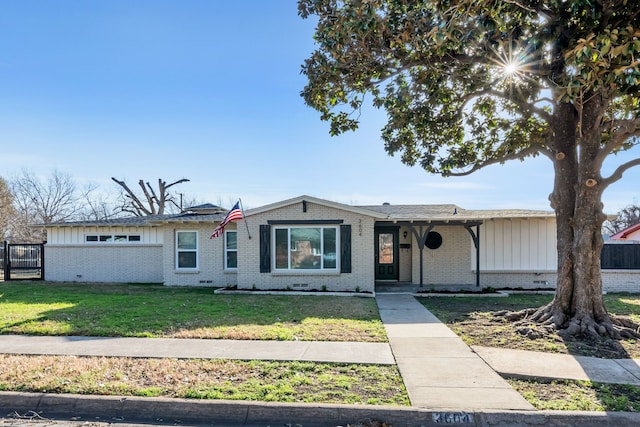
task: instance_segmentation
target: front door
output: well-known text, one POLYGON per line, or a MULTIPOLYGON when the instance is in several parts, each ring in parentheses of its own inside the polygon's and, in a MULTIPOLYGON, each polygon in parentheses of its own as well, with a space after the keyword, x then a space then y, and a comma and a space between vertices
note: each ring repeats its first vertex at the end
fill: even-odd
POLYGON ((399 228, 377 228, 375 231, 375 258, 375 267, 376 271, 375 276, 375 280, 399 280, 398 242, 399 228))

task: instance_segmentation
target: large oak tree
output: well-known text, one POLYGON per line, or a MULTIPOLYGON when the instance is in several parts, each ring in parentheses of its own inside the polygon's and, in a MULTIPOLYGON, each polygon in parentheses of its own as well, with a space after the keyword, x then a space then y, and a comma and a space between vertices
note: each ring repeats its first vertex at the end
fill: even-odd
POLYGON ((427 172, 449 176, 466 175, 492 164, 541 155, 552 161, 556 178, 549 198, 557 218, 558 280, 554 302, 532 314, 535 320, 554 325, 565 335, 607 336, 618 337, 634 333, 620 320, 609 315, 603 303, 600 265, 601 229, 604 220, 602 195, 606 188, 621 178, 625 171, 640 164, 640 158, 621 159, 610 175, 602 176, 603 161, 630 150, 637 144, 640 133, 640 8, 636 0, 466 0, 434 1, 398 0, 300 0, 298 6, 302 18, 317 17, 316 48, 301 69, 309 80, 302 93, 306 103, 320 112, 322 119, 330 122, 330 133, 334 135, 357 128, 359 114, 366 99, 387 112, 388 121, 381 134, 388 154, 400 153, 403 163, 422 166, 427 172))

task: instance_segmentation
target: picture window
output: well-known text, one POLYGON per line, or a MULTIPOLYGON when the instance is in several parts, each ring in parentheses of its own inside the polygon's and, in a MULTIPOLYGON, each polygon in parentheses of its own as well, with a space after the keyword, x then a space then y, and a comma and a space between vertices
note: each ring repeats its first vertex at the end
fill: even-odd
POLYGON ((276 270, 337 270, 338 264, 337 254, 338 242, 338 228, 334 226, 326 227, 301 227, 275 227, 274 249, 275 259, 274 265, 276 270))

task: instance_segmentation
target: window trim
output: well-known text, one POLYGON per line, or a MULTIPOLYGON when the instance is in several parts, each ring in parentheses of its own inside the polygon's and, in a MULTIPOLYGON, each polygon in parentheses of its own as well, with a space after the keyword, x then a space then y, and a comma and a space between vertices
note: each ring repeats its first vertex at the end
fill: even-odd
POLYGON ((224 255, 223 253, 224 270, 227 271, 234 272, 238 270, 237 264, 238 258, 237 260, 238 250, 238 243, 237 239, 238 235, 237 230, 224 230, 224 255), (227 245, 227 237, 228 233, 236 233, 236 249, 229 249, 227 245), (228 258, 227 256, 228 252, 236 252, 236 267, 228 267, 228 258))
POLYGON ((175 250, 175 267, 176 271, 197 271, 199 267, 199 234, 197 230, 175 230, 175 244, 174 242, 175 250), (180 249, 178 246, 178 237, 180 233, 195 233, 195 249, 180 249), (182 251, 183 254, 184 252, 195 253, 195 267, 179 267, 179 255, 182 251))
POLYGON ((326 222, 319 224, 313 221, 303 223, 299 221, 286 223, 288 225, 273 225, 271 228, 271 253, 272 273, 319 274, 333 274, 340 273, 341 269, 341 229, 339 223, 333 222, 330 223, 326 222), (322 263, 321 268, 291 268, 291 229, 311 228, 320 230, 320 240, 321 244, 320 255, 322 263), (332 229, 335 233, 335 267, 329 268, 324 267, 325 248, 324 247, 324 229, 332 229), (276 261, 277 253, 277 241, 276 236, 278 230, 287 230, 287 268, 279 268, 276 261))

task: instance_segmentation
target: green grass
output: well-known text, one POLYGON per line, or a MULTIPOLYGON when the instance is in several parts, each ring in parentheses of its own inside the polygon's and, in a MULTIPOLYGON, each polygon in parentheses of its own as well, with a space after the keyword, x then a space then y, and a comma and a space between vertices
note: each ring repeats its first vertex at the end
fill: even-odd
POLYGON ((209 288, 178 288, 159 285, 125 284, 103 284, 24 282, 0 282, 0 334, 114 336, 139 337, 160 337, 292 340, 387 341, 374 299, 368 298, 320 296, 217 295, 209 288))
POLYGON ((26 356, 0 355, 0 390, 31 392, 62 393, 203 399, 220 399, 281 402, 336 403, 409 406, 408 397, 401 378, 395 366, 384 366, 298 362, 207 360, 143 359, 55 356, 26 356))
POLYGON ((640 387, 628 385, 605 384, 586 381, 576 381, 560 380, 549 382, 541 382, 511 379, 507 381, 528 401, 537 409, 542 410, 600 411, 625 411, 636 412, 640 411, 640 387))

